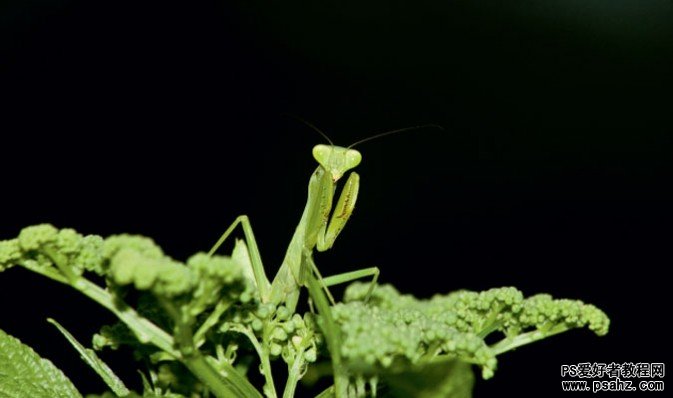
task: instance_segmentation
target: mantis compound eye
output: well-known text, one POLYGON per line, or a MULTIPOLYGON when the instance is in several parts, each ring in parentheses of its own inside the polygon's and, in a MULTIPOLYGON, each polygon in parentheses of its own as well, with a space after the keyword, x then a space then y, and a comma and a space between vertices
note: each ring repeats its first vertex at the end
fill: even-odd
POLYGON ((346 152, 345 157, 345 163, 348 167, 347 166, 346 170, 351 169, 359 165, 362 159, 362 156, 360 152, 356 150, 350 149, 349 148, 346 152))
POLYGON ((324 167, 327 163, 330 156, 330 152, 332 151, 332 146, 324 145, 325 144, 320 144, 313 147, 312 153, 315 160, 324 167))

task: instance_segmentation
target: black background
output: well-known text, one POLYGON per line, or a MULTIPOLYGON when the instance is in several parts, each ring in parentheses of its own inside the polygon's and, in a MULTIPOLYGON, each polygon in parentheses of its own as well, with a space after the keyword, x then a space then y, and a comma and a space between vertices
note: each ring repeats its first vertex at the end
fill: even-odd
MULTIPOLYGON (((289 112, 315 123, 342 146, 381 131, 428 123, 441 124, 446 131, 420 130, 363 144, 362 185, 356 213, 333 249, 316 257, 325 275, 377 264, 382 270, 382 280, 421 297, 462 288, 479 289, 513 284, 527 293, 545 292, 595 303, 612 316, 612 331, 601 339, 586 331, 571 332, 502 356, 495 379, 478 382, 475 395, 570 396, 560 392, 560 364, 588 361, 668 361, 670 345, 665 325, 670 299, 665 267, 671 267, 672 131, 673 4, 669 1, 432 1, 306 2, 36 1, 0 2, 1 131, 0 237, 11 238, 25 225, 43 222, 103 235, 128 231, 152 236, 177 259, 208 248, 239 213, 250 215, 270 276, 278 265, 304 205, 307 178, 315 166, 309 151, 322 137, 282 113, 289 112)), ((44 318, 53 316, 84 342, 110 315, 70 290, 17 268, 0 277, 0 328, 22 339, 65 370, 83 392, 102 391, 103 385, 44 318)), ((124 355, 105 356, 132 387, 139 381, 134 367, 123 365, 124 355)))

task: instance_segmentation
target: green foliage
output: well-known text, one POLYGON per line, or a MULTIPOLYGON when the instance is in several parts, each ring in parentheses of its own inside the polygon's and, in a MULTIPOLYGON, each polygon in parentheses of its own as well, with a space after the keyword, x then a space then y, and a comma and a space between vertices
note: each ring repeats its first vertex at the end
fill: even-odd
POLYGON ((460 360, 443 358, 438 360, 429 360, 417 365, 405 367, 398 369, 390 369, 382 373, 381 378, 385 387, 381 395, 387 397, 403 398, 412 396, 418 398, 470 398, 472 394, 472 389, 474 382, 474 377, 469 364, 460 360))
MULTIPOLYGON (((318 311, 294 312, 286 306, 265 301, 258 290, 246 245, 237 241, 232 257, 197 253, 183 262, 171 258, 149 238, 131 235, 117 235, 104 238, 44 224, 23 229, 16 238, 0 242, 0 272, 18 265, 72 287, 114 313, 120 321, 103 327, 93 338, 93 350, 116 349, 124 345, 132 348, 139 362, 145 391, 128 395, 141 397, 244 397, 277 396, 273 362, 286 364, 288 376, 283 397, 293 397, 298 380, 332 376, 337 384, 321 393, 322 397, 406 396, 469 398, 474 380, 472 365, 478 366, 484 379, 493 376, 501 353, 573 328, 588 328, 600 336, 608 332, 609 320, 600 309, 576 300, 556 299, 542 293, 527 298, 512 286, 479 292, 459 291, 422 300, 399 292, 391 285, 377 285, 372 293, 370 284, 354 283, 347 288, 343 301, 331 306, 314 277, 310 277, 312 300, 318 311), (264 374, 265 385, 259 390, 247 379, 253 371, 264 374)), ((0 395, 74 397, 80 395, 62 373, 17 340, 0 332, 0 395)), ((83 346, 61 326, 57 326, 90 366, 121 396, 129 391, 92 349, 83 346)), ((115 396, 108 392, 99 397, 115 396)))
POLYGON ((577 300, 555 299, 548 295, 537 295, 527 298, 517 289, 510 287, 497 288, 481 292, 460 291, 444 295, 437 295, 428 300, 420 300, 408 295, 403 295, 390 285, 377 286, 367 304, 363 303, 370 285, 355 282, 346 289, 344 303, 336 305, 333 311, 338 323, 342 326, 343 342, 342 353, 361 374, 376 374, 379 369, 402 364, 414 364, 438 357, 455 358, 481 366, 483 378, 491 378, 497 366, 496 355, 525 344, 574 328, 587 327, 599 335, 607 334, 609 325, 609 318, 596 307, 577 300), (483 339, 494 333, 503 337, 496 344, 487 345, 483 339))
POLYGON ((130 392, 124 384, 102 360, 98 356, 93 350, 85 348, 66 329, 53 319, 48 319, 48 321, 54 325, 60 331, 79 353, 82 358, 103 380, 114 393, 120 396, 127 396, 130 392))
POLYGON ((402 308, 387 310, 357 302, 338 304, 333 310, 336 321, 340 327, 343 339, 341 353, 355 373, 367 376, 376 375, 382 369, 393 367, 404 367, 426 361, 438 355, 446 355, 483 366, 485 377, 492 375, 496 364, 495 356, 481 338, 470 332, 460 332, 448 324, 440 317, 434 317, 415 309, 402 308))
POLYGON ((29 347, 23 344, 17 339, 0 330, 0 396, 22 398, 48 397, 59 398, 82 397, 75 387, 65 375, 48 360, 42 358, 29 347))

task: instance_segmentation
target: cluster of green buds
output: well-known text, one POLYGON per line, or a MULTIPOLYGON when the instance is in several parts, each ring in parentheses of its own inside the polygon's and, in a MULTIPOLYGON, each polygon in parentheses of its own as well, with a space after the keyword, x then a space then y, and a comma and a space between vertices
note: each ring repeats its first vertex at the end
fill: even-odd
POLYGON ((341 354, 346 361, 352 373, 365 376, 380 373, 382 369, 394 367, 406 367, 442 355, 449 355, 482 366, 484 378, 491 377, 497 363, 494 355, 482 339, 474 333, 460 331, 418 310, 405 308, 397 310, 380 308, 356 301, 344 304, 337 304, 333 310, 334 317, 341 330, 342 341, 341 354))
POLYGON ((257 306, 254 311, 248 312, 248 316, 240 316, 232 320, 232 324, 242 321, 248 324, 257 337, 268 345, 268 350, 271 357, 282 357, 289 366, 298 358, 307 363, 315 362, 317 358, 318 346, 321 340, 321 335, 317 333, 318 329, 311 313, 307 313, 303 317, 297 313, 293 313, 286 307, 282 305, 277 307, 269 302, 257 306))
POLYGON ((513 348, 574 328, 587 327, 599 335, 607 334, 610 319, 597 307, 577 300, 555 299, 549 295, 537 295, 525 298, 522 292, 512 287, 496 288, 481 292, 459 291, 444 295, 437 295, 428 300, 419 300, 410 295, 401 294, 391 285, 378 285, 366 304, 364 302, 370 290, 368 284, 354 283, 346 289, 344 304, 338 305, 334 310, 336 322, 341 326, 344 337, 343 355, 356 367, 365 368, 373 365, 387 367, 398 361, 407 361, 412 364, 425 359, 443 355, 453 356, 481 366, 483 378, 488 378, 492 376, 497 364, 496 355, 513 348), (496 331, 505 336, 501 341, 489 346, 483 340, 496 331))
POLYGON ((519 327, 523 329, 533 328, 543 331, 552 332, 559 329, 563 329, 587 327, 598 335, 604 335, 608 332, 610 323, 609 319, 604 312, 595 306, 590 304, 586 304, 579 300, 561 299, 555 299, 551 296, 547 294, 539 294, 526 299, 519 317, 519 327))
POLYGON ((102 254, 103 240, 100 236, 94 235, 83 236, 72 229, 58 229, 49 224, 40 224, 22 229, 18 237, 13 239, 0 241, 0 271, 13 266, 19 264, 36 271, 42 271, 52 277, 71 277, 80 275, 85 271, 94 272, 99 275, 103 274, 103 258, 102 254))

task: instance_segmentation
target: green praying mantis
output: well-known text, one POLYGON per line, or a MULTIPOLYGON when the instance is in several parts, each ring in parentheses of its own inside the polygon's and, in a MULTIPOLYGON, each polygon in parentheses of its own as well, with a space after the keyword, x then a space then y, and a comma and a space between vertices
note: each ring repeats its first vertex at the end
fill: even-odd
POLYGON ((210 251, 211 256, 222 245, 238 225, 242 227, 254 278, 262 302, 277 305, 284 304, 291 312, 295 311, 299 299, 300 289, 307 285, 307 272, 314 272, 317 278, 332 304, 335 300, 329 291, 328 287, 372 276, 370 294, 375 285, 380 271, 376 266, 322 278, 312 259, 313 250, 324 251, 330 249, 350 218, 356 204, 360 183, 360 176, 354 170, 349 174, 335 205, 334 200, 337 188, 337 182, 347 173, 359 165, 362 159, 360 152, 352 148, 360 143, 391 134, 426 127, 442 128, 435 125, 415 126, 378 134, 345 147, 335 146, 325 134, 310 123, 303 122, 326 138, 330 145, 319 144, 314 147, 312 152, 318 166, 309 179, 307 202, 298 225, 287 249, 282 265, 271 283, 267 279, 249 218, 245 215, 238 216, 222 235, 210 251))

